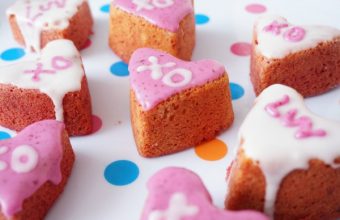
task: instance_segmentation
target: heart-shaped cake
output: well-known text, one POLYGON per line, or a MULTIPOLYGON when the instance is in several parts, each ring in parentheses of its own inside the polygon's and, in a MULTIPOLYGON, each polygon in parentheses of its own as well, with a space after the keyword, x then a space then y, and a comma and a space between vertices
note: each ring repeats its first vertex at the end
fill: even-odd
POLYGON ((199 177, 194 173, 186 169, 173 167, 160 170, 148 181, 148 187, 149 193, 142 215, 141 220, 267 220, 267 217, 257 212, 251 211, 232 212, 232 211, 221 210, 214 206, 210 195, 199 177))
POLYGON ((137 145, 140 153, 144 156, 150 157, 163 155, 176 152, 212 139, 221 131, 230 126, 233 120, 233 113, 228 78, 224 66, 212 60, 205 60, 194 62, 189 62, 181 60, 161 51, 144 48, 136 51, 132 57, 129 66, 131 77, 131 107, 132 125, 137 145))
POLYGON ((31 50, 38 52, 49 43, 48 42, 58 39, 68 39, 72 41, 78 49, 81 49, 86 42, 92 30, 93 22, 89 6, 86 0, 17 0, 12 6, 7 9, 7 14, 14 37, 20 44, 31 50))
POLYGON ((73 167, 74 159, 74 155, 67 133, 64 128, 64 124, 53 120, 44 120, 31 125, 26 128, 13 138, 0 141, 0 219, 13 219, 17 220, 32 219, 43 219, 52 205, 62 192, 73 167))
POLYGON ((340 190, 338 186, 340 186, 340 123, 320 117, 310 112, 305 105, 303 98, 298 92, 291 88, 283 85, 273 85, 264 90, 256 100, 255 104, 240 128, 240 148, 238 156, 233 165, 230 177, 229 192, 226 202, 226 207, 237 210, 242 209, 253 209, 266 212, 276 219, 332 219, 339 218, 340 190))
POLYGON ((91 133, 92 127, 91 100, 81 58, 79 53, 72 42, 67 40, 57 40, 48 44, 42 51, 40 57, 31 61, 26 61, 6 66, 0 68, 0 123, 1 125, 18 131, 32 123, 45 119, 54 119, 65 122, 66 128, 70 135, 79 135, 91 133))
POLYGON ((295 25, 288 22, 285 18, 267 15, 259 18, 255 24, 252 44, 251 65, 251 78, 256 94, 260 94, 267 87, 274 84, 283 84, 294 88, 304 96, 314 96, 325 92, 339 85, 340 83, 340 30, 328 26, 295 25))

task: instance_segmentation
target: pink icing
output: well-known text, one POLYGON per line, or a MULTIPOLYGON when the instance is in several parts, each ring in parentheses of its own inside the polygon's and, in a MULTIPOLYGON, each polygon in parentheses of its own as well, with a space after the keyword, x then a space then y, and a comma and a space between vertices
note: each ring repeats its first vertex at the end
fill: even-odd
MULTIPOLYGON (((172 218, 164 218, 167 220, 222 220, 226 219, 239 220, 268 220, 268 218, 262 214, 252 211, 244 211, 236 212, 221 210, 213 205, 211 197, 199 177, 191 171, 181 168, 165 168, 154 175, 148 182, 149 195, 146 201, 141 220, 151 220, 151 216, 156 212, 164 213, 168 212, 172 212, 172 218), (183 195, 185 199, 183 206, 186 206, 186 214, 181 209, 182 213, 176 213, 176 209, 169 207, 174 196, 179 194, 183 195)), ((160 220, 162 219, 152 218, 156 220, 160 220)))
POLYGON ((302 116, 298 118, 296 118, 298 111, 299 110, 295 109, 290 110, 284 114, 281 114, 278 108, 287 104, 291 101, 288 95, 284 95, 283 98, 275 102, 267 104, 265 108, 265 109, 269 115, 270 115, 275 118, 279 118, 283 125, 287 127, 298 127, 298 129, 295 134, 296 139, 302 139, 312 137, 323 137, 327 135, 326 131, 321 129, 315 130, 313 130, 313 123, 310 117, 306 116, 302 116))
POLYGON ((154 49, 142 48, 144 49, 139 49, 133 54, 129 64, 129 69, 131 77, 131 86, 136 95, 137 100, 146 111, 151 109, 161 102, 174 95, 188 89, 206 84, 208 82, 219 78, 225 73, 225 69, 223 65, 211 60, 205 60, 194 62, 188 62, 180 60, 163 52, 154 49))
POLYGON ((172 32, 176 32, 182 19, 187 15, 194 12, 192 0, 114 0, 113 5, 125 11, 136 15, 142 17, 147 20, 151 23, 161 28, 168 30, 172 32), (140 6, 144 4, 144 7, 140 6))
POLYGON ((0 191, 0 203, 1 211, 5 216, 10 217, 21 211, 24 200, 32 195, 45 183, 49 181, 56 185, 60 183, 62 179, 60 167, 63 152, 61 140, 62 140, 61 134, 64 127, 63 123, 52 120, 46 120, 35 123, 22 130, 15 138, 0 141, 0 164, 6 164, 5 169, 0 169, 0 180, 1 184, 0 191), (25 149, 21 149, 21 152, 18 152, 18 148, 29 148, 30 152, 25 149), (1 149, 8 148, 5 152, 1 152, 1 149), (16 156, 13 155, 17 152, 16 156), (18 159, 12 159, 16 157, 18 159))
POLYGON ((288 41, 294 42, 298 42, 304 39, 306 32, 303 28, 299 27, 292 27, 294 28, 290 28, 289 30, 284 33, 283 37, 288 41))
POLYGON ((51 0, 45 3, 47 5, 41 4, 39 7, 40 10, 43 11, 47 11, 51 9, 53 5, 54 5, 59 8, 64 8, 65 6, 66 0, 51 0))
POLYGON ((52 68, 54 68, 56 70, 63 70, 67 69, 73 65, 72 61, 61 56, 56 56, 52 58, 52 68))
POLYGON ((44 12, 46 12, 52 9, 54 5, 59 8, 64 8, 65 6, 66 0, 50 0, 42 4, 39 5, 39 9, 33 16, 32 14, 31 5, 30 1, 26 1, 26 19, 28 20, 28 24, 32 25, 38 17, 42 16, 44 12))
POLYGON ((40 81, 40 74, 53 74, 57 73, 53 70, 51 70, 43 69, 43 64, 41 63, 37 63, 37 68, 33 70, 25 70, 24 73, 29 74, 33 74, 32 79, 34 81, 40 81))
POLYGON ((272 32, 275 35, 279 35, 281 33, 281 29, 284 28, 288 27, 288 24, 284 23, 281 23, 281 24, 276 21, 273 21, 272 23, 267 26, 264 27, 264 31, 268 32, 272 32))

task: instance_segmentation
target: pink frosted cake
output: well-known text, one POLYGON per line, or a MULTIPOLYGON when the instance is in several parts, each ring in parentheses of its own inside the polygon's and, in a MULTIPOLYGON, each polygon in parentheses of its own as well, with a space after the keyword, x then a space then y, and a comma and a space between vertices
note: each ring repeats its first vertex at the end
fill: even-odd
POLYGON ((333 219, 340 218, 340 123, 322 118, 313 114, 305 107, 303 97, 293 89, 282 85, 273 85, 264 90, 257 99, 253 108, 247 116, 240 129, 240 149, 236 160, 233 164, 229 180, 229 190, 226 201, 226 207, 233 210, 252 209, 265 212, 276 219, 333 219))
POLYGON ((149 195, 146 201, 141 220, 161 220, 165 219, 188 220, 268 220, 267 217, 259 213, 252 211, 232 212, 219 209, 213 205, 211 197, 201 180, 195 173, 183 168, 165 168, 156 173, 148 182, 149 195))
POLYGON ((81 49, 87 41, 92 31, 93 21, 89 6, 86 0, 17 0, 11 7, 7 9, 7 14, 14 37, 19 43, 34 51, 39 51, 49 42, 58 39, 68 39, 72 41, 78 49, 81 49))
POLYGON ((129 65, 129 69, 131 76, 131 93, 130 102, 132 126, 136 143, 139 151, 142 156, 149 157, 154 157, 177 152, 213 139, 219 133, 227 128, 232 124, 234 116, 231 101, 228 77, 224 66, 212 60, 205 60, 193 62, 189 62, 183 61, 163 52, 156 50, 143 48, 136 51, 133 55, 129 65))
POLYGON ((192 55, 193 49, 195 45, 195 22, 193 0, 155 0, 151 1, 139 0, 114 0, 111 5, 110 18, 110 29, 109 44, 112 49, 121 59, 127 63, 133 53, 136 49, 145 47, 150 48, 159 49, 171 54, 181 59, 190 60, 192 55))
POLYGON ((68 40, 57 40, 51 42, 42 50, 39 58, 31 61, 25 61, 6 66, 0 68, 0 125, 18 131, 35 122, 46 119, 54 119, 65 122, 66 129, 70 135, 82 135, 91 133, 92 129, 92 124, 91 101, 87 82, 83 67, 82 61, 79 53, 72 42, 68 40))
POLYGON ((290 23, 284 18, 277 16, 267 16, 259 18, 254 27, 251 60, 251 79, 257 96, 262 91, 269 86, 277 83, 286 85, 295 89, 304 96, 314 96, 326 92, 340 84, 340 30, 326 26, 296 25, 290 23))
POLYGON ((30 219, 39 220, 44 218, 52 205, 62 192, 65 186, 72 169, 74 161, 74 154, 66 131, 65 131, 63 123, 52 120, 46 120, 30 125, 21 132, 15 138, 0 141, 0 220, 26 220, 30 219))

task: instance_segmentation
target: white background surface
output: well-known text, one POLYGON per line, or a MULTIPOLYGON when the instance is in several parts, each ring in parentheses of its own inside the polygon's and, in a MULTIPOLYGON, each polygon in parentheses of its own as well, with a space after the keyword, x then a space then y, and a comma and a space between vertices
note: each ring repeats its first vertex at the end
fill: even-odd
MULTIPOLYGON (((119 60, 111 51, 108 46, 108 23, 109 15, 100 11, 102 5, 109 3, 109 0, 90 0, 90 4, 95 21, 94 32, 92 38, 92 46, 82 51, 82 55, 91 92, 94 114, 99 116, 103 121, 103 126, 100 131, 90 136, 71 138, 77 158, 73 172, 65 191, 50 211, 47 220, 53 220, 98 219, 135 220, 139 218, 147 193, 145 185, 148 178, 162 167, 171 166, 181 166, 190 168, 200 175, 211 193, 215 204, 222 208, 226 190, 225 177, 226 167, 230 162, 237 146, 237 130, 253 102, 254 95, 249 78, 249 57, 234 56, 230 51, 230 46, 236 42, 250 42, 253 22, 260 14, 251 14, 245 11, 245 6, 251 3, 257 3, 264 4, 267 8, 267 12, 284 16, 292 23, 301 24, 314 24, 329 25, 340 28, 340 1, 336 0, 270 0, 266 1, 230 0, 195 0, 195 12, 209 16, 210 20, 206 25, 197 26, 197 45, 193 59, 213 58, 226 65, 231 82, 239 83, 245 90, 245 95, 240 99, 233 101, 235 116, 235 121, 232 128, 222 134, 219 138, 226 142, 229 148, 229 153, 224 159, 213 162, 205 161, 197 157, 193 149, 177 154, 156 159, 144 159, 138 155, 134 142, 131 129, 129 115, 129 77, 118 77, 110 74, 110 65, 119 60), (130 160, 136 163, 141 171, 137 180, 130 185, 119 187, 111 185, 104 179, 103 175, 105 167, 112 162, 123 159, 130 160)), ((340 121, 340 87, 324 95, 308 99, 307 103, 313 111, 328 118, 340 121)), ((0 0, 0 52, 6 49, 19 46, 12 38, 4 11, 12 1, 8 0, 0 0)), ((0 59, 0 66, 9 64, 0 59)))

